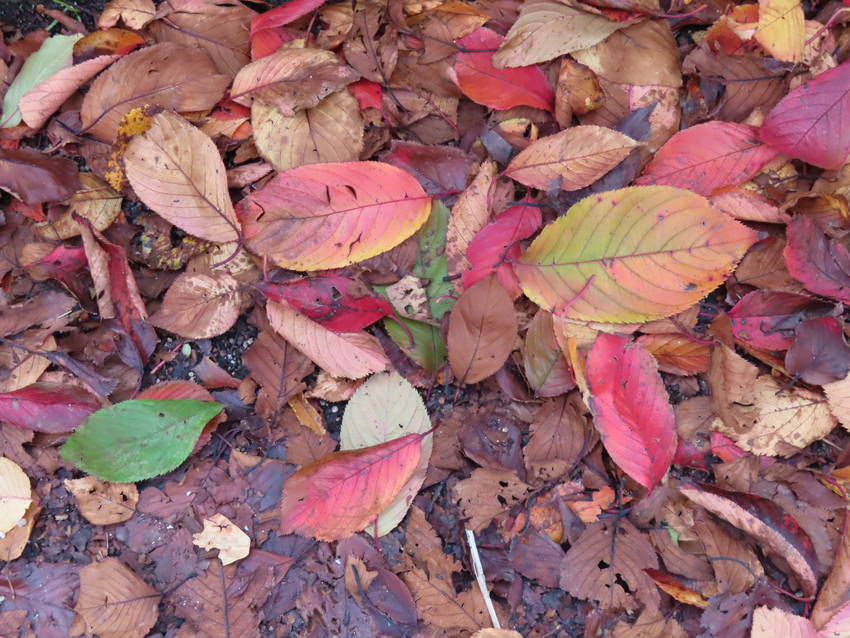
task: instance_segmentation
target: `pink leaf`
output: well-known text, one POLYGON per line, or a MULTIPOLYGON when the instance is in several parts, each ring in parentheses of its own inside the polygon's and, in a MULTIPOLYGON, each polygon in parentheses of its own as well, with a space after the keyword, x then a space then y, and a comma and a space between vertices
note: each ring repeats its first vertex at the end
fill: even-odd
POLYGON ((72 432, 91 414, 101 408, 101 402, 93 395, 78 387, 36 383, 12 392, 0 393, 0 420, 19 427, 41 432, 56 433, 72 432))
POLYGON ((320 7, 326 0, 291 0, 282 5, 262 14, 256 16, 252 19, 250 31, 251 35, 262 29, 269 29, 286 25, 320 7))

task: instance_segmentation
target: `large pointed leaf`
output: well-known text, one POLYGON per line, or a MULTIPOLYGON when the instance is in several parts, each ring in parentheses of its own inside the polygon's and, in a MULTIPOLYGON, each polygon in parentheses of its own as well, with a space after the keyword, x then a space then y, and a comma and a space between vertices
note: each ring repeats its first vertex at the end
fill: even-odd
POLYGON ((640 484, 651 489, 661 480, 671 464, 676 451, 677 439, 674 414, 655 359, 644 347, 622 336, 601 333, 588 354, 586 375, 592 397, 591 404, 595 423, 607 451, 617 465, 640 484))
POLYGON ((344 162, 303 166, 278 174, 260 190, 241 201, 239 205, 246 217, 257 217, 244 222, 248 246, 255 252, 269 257, 285 268, 310 271, 336 268, 367 259, 394 247, 415 233, 426 221, 430 212, 430 199, 416 180, 405 171, 389 165, 376 162, 344 162))
POLYGON ((166 473, 174 469, 187 458, 206 424, 222 410, 221 404, 194 400, 171 400, 139 399, 125 401, 100 410, 89 417, 61 448, 62 457, 88 473, 108 481, 117 482, 135 482, 166 473))
POLYGON ((546 77, 540 68, 533 66, 523 66, 518 68, 498 69, 493 64, 493 53, 487 49, 496 50, 502 43, 504 38, 488 28, 480 28, 474 32, 457 40, 456 44, 473 52, 462 52, 457 55, 454 69, 457 77, 457 83, 465 95, 473 101, 495 109, 502 110, 524 105, 547 110, 552 110, 554 101, 554 94, 546 77))
POLYGON ((708 292, 717 287, 756 238, 755 232, 716 210, 701 196, 677 188, 637 186, 590 196, 577 203, 563 216, 545 228, 514 267, 525 294, 541 307, 560 310, 567 318, 586 321, 627 322, 652 320, 677 313, 701 299, 708 292))
POLYGON ((332 541, 342 539, 366 528, 395 498, 413 474, 420 461, 423 438, 422 434, 409 434, 384 443, 360 449, 335 452, 301 468, 286 481, 283 489, 280 529, 283 534, 296 533, 321 540, 332 541))
POLYGON ((761 140, 786 154, 819 167, 829 169, 837 168, 846 162, 850 151, 850 127, 845 125, 850 118, 850 61, 824 72, 788 93, 769 113, 759 132, 761 140))
POLYGON ((144 203, 174 225, 200 238, 221 243, 238 240, 239 227, 228 192, 225 168, 220 155, 211 139, 178 115, 170 112, 163 112, 153 117, 150 130, 132 139, 124 155, 124 161, 127 177, 135 192, 144 203))
POLYGON ((604 127, 588 125, 572 127, 554 135, 543 138, 533 143, 514 158, 505 171, 506 175, 526 185, 543 190, 548 190, 560 188, 567 191, 576 190, 588 186, 604 175, 622 161, 638 143, 626 135, 604 127))
POLYGON ((677 133, 661 148, 636 182, 638 184, 658 184, 686 188, 703 195, 707 196, 717 189, 728 186, 736 186, 749 180, 777 155, 776 150, 759 142, 756 136, 757 130, 749 125, 718 121, 714 121, 694 126, 677 133))
POLYGON ((73 431, 91 414, 101 407, 100 401, 93 395, 75 386, 63 386, 40 383, 35 383, 14 391, 0 394, 0 421, 28 429, 44 432, 57 433, 73 431))

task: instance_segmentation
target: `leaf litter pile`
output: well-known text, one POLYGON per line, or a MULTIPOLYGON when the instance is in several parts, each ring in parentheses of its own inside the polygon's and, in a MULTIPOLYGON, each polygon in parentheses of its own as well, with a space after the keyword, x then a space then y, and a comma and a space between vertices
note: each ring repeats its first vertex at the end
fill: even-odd
POLYGON ((228 0, 111 0, 88 31, 71 2, 41 9, 54 24, 25 34, 8 24, 1 44, 0 190, 0 635, 6 637, 285 636, 548 637, 552 636, 822 638, 850 636, 850 358, 844 304, 850 301, 850 7, 840 2, 685 0, 294 0, 277 6, 228 0))

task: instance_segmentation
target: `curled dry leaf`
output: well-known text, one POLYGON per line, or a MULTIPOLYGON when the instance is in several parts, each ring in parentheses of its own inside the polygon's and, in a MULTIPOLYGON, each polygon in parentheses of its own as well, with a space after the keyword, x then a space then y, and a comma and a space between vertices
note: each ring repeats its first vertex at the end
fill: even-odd
POLYGON ((219 73, 207 54, 195 47, 184 47, 170 43, 162 43, 138 50, 120 59, 94 81, 84 98, 80 113, 84 132, 103 141, 111 142, 115 139, 121 119, 131 109, 149 104, 178 111, 204 111, 213 107, 222 96, 229 81, 228 77, 219 73))
POLYGON ((363 148, 363 123, 357 103, 348 90, 344 89, 328 96, 314 107, 288 116, 273 106, 261 101, 255 101, 252 106, 251 117, 255 143, 260 154, 278 171, 282 171, 304 165, 328 162, 344 162, 357 160, 363 148))
POLYGON ((380 344, 375 337, 365 332, 336 333, 311 320, 285 303, 267 302, 268 318, 273 329, 302 353, 332 375, 352 379, 357 379, 385 369, 389 365, 389 361, 380 344))
POLYGON ((239 225, 229 195, 223 161, 212 140, 179 116, 169 111, 154 115, 149 131, 132 139, 124 155, 124 163, 127 177, 135 192, 144 203, 174 225, 195 236, 214 242, 236 241, 240 235, 239 225))
POLYGON ((517 473, 483 468, 478 468, 473 471, 469 478, 458 482, 454 487, 453 492, 455 498, 459 503, 463 517, 467 519, 469 528, 476 533, 489 525, 494 518, 509 511, 512 507, 525 500, 532 488, 517 477, 517 473))
POLYGON ((203 519, 204 527, 202 531, 193 535, 193 544, 204 549, 219 549, 218 556, 224 566, 247 557, 250 552, 250 538, 246 533, 230 520, 219 512, 209 517, 203 519))
POLYGON ((679 490, 689 499, 760 541, 762 549, 778 560, 788 565, 799 581, 805 596, 812 596, 817 589, 818 571, 817 561, 811 540, 800 528, 793 516, 783 511, 774 503, 766 499, 748 494, 740 494, 728 492, 709 486, 682 485, 679 490))
POLYGON ((639 143, 624 134, 605 127, 588 125, 572 127, 553 135, 545 137, 533 143, 514 158, 505 170, 506 175, 525 185, 544 190, 562 189, 568 191, 581 189, 593 183, 626 158, 639 143))
POLYGON ((268 256, 284 268, 309 271, 336 268, 367 259, 393 248, 416 232, 427 221, 431 208, 430 199, 416 180, 405 171, 389 165, 376 162, 342 162, 330 164, 314 164, 295 168, 279 174, 258 191, 239 202, 240 214, 253 217, 243 223, 249 248, 261 255, 268 256))
POLYGON ((151 318, 151 324, 190 339, 210 338, 222 334, 231 328, 240 314, 244 296, 238 281, 227 273, 218 271, 209 275, 183 273, 174 282, 166 293, 161 307, 151 318))
POLYGON ((719 285, 756 238, 755 232, 717 211, 702 197, 688 191, 667 187, 636 186, 589 196, 573 206, 566 214, 544 228, 514 267, 525 294, 541 307, 562 313, 567 318, 588 321, 624 322, 653 320, 674 314, 690 306, 719 285))
POLYGON ((129 520, 135 513, 139 497, 139 493, 134 483, 111 483, 99 480, 91 475, 78 479, 65 479, 64 484, 66 488, 75 498, 81 514, 91 523, 97 525, 110 525, 129 520))
POLYGON ((338 91, 359 78, 357 72, 343 62, 333 52, 314 48, 295 48, 283 47, 277 51, 243 67, 235 77, 230 93, 233 100, 247 106, 258 100, 275 107, 284 115, 293 116, 296 111, 315 107, 330 94, 338 91))
POLYGON ((0 189, 7 191, 28 205, 65 200, 80 188, 79 173, 75 162, 62 158, 51 158, 30 149, 22 149, 2 148, 0 152, 0 189))
POLYGON ((80 572, 80 595, 74 610, 84 620, 87 631, 105 638, 144 638, 156 622, 158 617, 158 603, 161 595, 115 557, 109 557, 100 562, 94 562, 82 568, 80 572))
POLYGON ((447 339, 449 364, 459 383, 476 383, 495 373, 503 365, 513 348, 517 330, 517 323, 511 299, 499 283, 495 273, 463 292, 450 315, 447 339))
POLYGON ((645 348, 620 336, 609 334, 599 334, 588 356, 586 374, 592 399, 590 404, 596 426, 601 435, 603 444, 613 460, 624 472, 648 489, 654 488, 667 472, 675 455, 677 443, 674 413, 655 360, 645 348))
POLYGON ((419 434, 409 434, 381 444, 359 449, 335 452, 301 468, 285 482, 281 504, 281 534, 296 533, 327 541, 340 540, 364 529, 375 522, 376 517, 390 505, 416 470, 420 460, 423 436, 419 434))
POLYGON ((114 27, 120 19, 129 29, 141 29, 153 19, 156 9, 153 0, 110 0, 105 7, 99 18, 97 23, 100 28, 114 27))
POLYGON ((5 533, 13 529, 21 520, 33 501, 29 477, 17 463, 5 457, 0 457, 0 532, 5 533))

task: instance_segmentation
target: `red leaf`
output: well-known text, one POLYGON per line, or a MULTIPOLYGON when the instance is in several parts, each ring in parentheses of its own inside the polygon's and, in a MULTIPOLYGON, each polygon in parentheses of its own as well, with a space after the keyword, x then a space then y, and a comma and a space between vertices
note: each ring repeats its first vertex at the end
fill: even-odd
POLYGON ((794 342, 794 330, 801 322, 810 317, 828 313, 833 307, 804 295, 768 290, 755 290, 743 297, 727 314, 733 334, 739 341, 758 348, 768 350, 785 350, 794 342))
POLYGON ((382 111, 382 86, 376 83, 368 80, 358 80, 347 87, 357 101, 360 109, 374 108, 382 111))
POLYGON ((384 317, 393 315, 394 311, 391 305, 386 299, 370 294, 361 283, 341 276, 330 275, 311 278, 305 278, 285 283, 260 283, 259 288, 268 298, 278 302, 285 301, 311 319, 336 332, 354 332, 362 329, 384 317))
POLYGON ((846 162, 850 151, 850 127, 846 126, 850 118, 850 61, 824 72, 788 93, 769 113, 759 132, 761 140, 788 155, 825 169, 837 169, 846 162))
POLYGON ((789 372, 800 377, 804 382, 815 385, 823 385, 844 378, 850 370, 850 348, 845 341, 841 323, 835 317, 822 317, 803 321, 797 328, 795 341, 787 351, 784 364, 789 372))
POLYGON ((101 408, 101 403, 95 396, 78 387, 36 383, 14 391, 0 394, 0 418, 4 422, 23 428, 41 432, 62 433, 73 431, 91 414, 101 408))
POLYGON ((592 397, 591 404, 595 422, 609 455, 620 468, 640 484, 650 489, 658 483, 667 471, 675 455, 677 444, 674 414, 654 358, 646 349, 622 336, 601 333, 588 354, 586 375, 592 397))
POLYGON ((846 302, 850 302, 850 251, 841 243, 833 239, 829 239, 807 215, 800 215, 795 217, 787 227, 787 242, 784 252, 788 269, 791 275, 800 281, 812 292, 846 302))
POLYGON ((720 188, 742 184, 754 176, 778 154, 776 150, 761 143, 756 136, 757 130, 749 125, 718 121, 712 121, 689 128, 677 133, 664 144, 646 168, 636 184, 658 184, 685 188, 706 196, 720 188))
POLYGON ((282 534, 296 533, 327 541, 339 540, 364 529, 392 502, 413 474, 420 459, 423 434, 410 434, 381 444, 359 449, 335 452, 301 468, 286 481, 283 490, 280 530, 282 534))
POLYGON ((493 57, 496 50, 503 43, 504 38, 493 31, 483 27, 455 41, 457 45, 476 52, 462 52, 457 55, 454 69, 459 87, 467 97, 476 102, 495 109, 502 110, 523 105, 553 111, 554 95, 551 86, 540 68, 535 66, 499 69, 493 66, 493 57))
POLYGON ((284 44, 298 38, 302 33, 295 29, 283 27, 278 27, 274 28, 261 29, 251 34, 251 59, 254 61, 267 56, 275 52, 284 44))
MULTIPOLYGON (((526 239, 535 233, 542 223, 542 215, 539 207, 519 204, 510 207, 495 217, 493 221, 479 231, 472 240, 467 248, 467 257, 471 264, 471 269, 462 274, 462 282, 465 290, 484 278, 494 270, 500 283, 513 298, 520 294, 519 282, 510 263, 520 257, 521 251, 519 240, 526 239)), ((522 202, 531 203, 531 198, 525 197, 522 202)))
POLYGON ((269 29, 286 25, 320 7, 326 0, 290 0, 290 1, 265 13, 255 16, 252 20, 250 30, 251 36, 261 29, 269 29))

